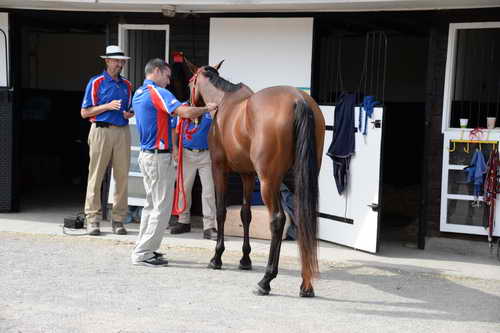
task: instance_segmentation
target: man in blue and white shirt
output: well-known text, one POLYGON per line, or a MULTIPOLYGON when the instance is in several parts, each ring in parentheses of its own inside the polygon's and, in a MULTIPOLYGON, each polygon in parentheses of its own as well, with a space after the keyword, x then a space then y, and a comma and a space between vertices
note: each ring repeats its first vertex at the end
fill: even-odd
MULTIPOLYGON (((202 189, 203 233, 204 239, 215 239, 217 235, 215 218, 216 210, 214 183, 212 173, 212 166, 210 154, 208 147, 208 135, 212 121, 211 115, 208 112, 196 120, 199 123, 191 122, 186 126, 182 140, 183 144, 183 171, 184 187, 186 198, 186 210, 179 216, 178 223, 171 227, 170 234, 179 234, 191 231, 190 211, 192 200, 192 189, 197 171, 200 178, 202 189)), ((182 130, 178 127, 178 131, 182 130)))
POLYGON ((132 264, 155 267, 166 266, 168 262, 158 250, 162 240, 164 232, 170 220, 173 200, 175 176, 175 169, 172 156, 173 150, 177 148, 172 143, 172 130, 171 117, 178 115, 185 118, 196 118, 204 114, 215 110, 217 105, 210 103, 205 107, 191 107, 179 102, 173 94, 165 88, 170 83, 171 70, 168 64, 160 59, 152 59, 145 65, 145 72, 146 78, 143 85, 136 90, 133 98, 132 105, 136 115, 137 128, 139 133, 141 148, 138 161, 143 176, 143 180, 146 193, 146 203, 142 212, 139 234, 132 255, 132 264))

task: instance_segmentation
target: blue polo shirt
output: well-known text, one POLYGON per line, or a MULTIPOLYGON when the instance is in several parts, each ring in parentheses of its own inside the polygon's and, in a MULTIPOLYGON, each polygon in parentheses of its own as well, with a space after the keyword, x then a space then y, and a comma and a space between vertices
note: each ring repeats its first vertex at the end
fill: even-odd
MULTIPOLYGON (((211 126, 212 120, 210 113, 206 112, 199 118, 201 119, 198 125, 195 125, 192 121, 189 123, 188 130, 192 130, 197 127, 196 131, 190 135, 191 139, 184 133, 183 138, 183 147, 193 149, 208 149, 208 133, 211 126)), ((177 117, 176 122, 177 124, 177 117)))
POLYGON ((171 116, 174 112, 182 103, 178 101, 171 92, 157 85, 152 80, 145 80, 143 85, 136 90, 132 100, 132 106, 135 112, 137 127, 141 144, 141 149, 172 149, 172 127, 171 116))
POLYGON ((132 85, 128 80, 120 76, 117 81, 113 80, 106 70, 102 74, 92 77, 88 83, 85 92, 84 98, 82 104, 82 108, 88 108, 108 103, 114 100, 121 100, 121 106, 120 110, 112 110, 106 111, 90 119, 91 122, 100 121, 110 123, 117 126, 123 126, 128 125, 128 119, 123 118, 123 112, 129 110, 131 105, 132 85))

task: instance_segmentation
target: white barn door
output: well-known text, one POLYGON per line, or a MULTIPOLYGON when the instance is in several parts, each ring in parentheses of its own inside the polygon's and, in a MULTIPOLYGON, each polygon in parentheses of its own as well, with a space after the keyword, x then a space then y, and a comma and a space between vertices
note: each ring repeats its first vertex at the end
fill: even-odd
MULTIPOLYGON (((378 249, 378 243, 380 187, 383 108, 375 108, 372 119, 368 120, 368 130, 366 136, 359 132, 355 132, 355 155, 351 158, 348 185, 347 191, 339 196, 333 175, 333 164, 331 158, 326 153, 332 140, 333 132, 334 106, 321 106, 326 121, 327 129, 325 137, 323 163, 320 171, 319 186, 320 192, 318 238, 369 252, 376 253, 378 249)), ((355 124, 358 123, 359 108, 355 107, 355 124)))

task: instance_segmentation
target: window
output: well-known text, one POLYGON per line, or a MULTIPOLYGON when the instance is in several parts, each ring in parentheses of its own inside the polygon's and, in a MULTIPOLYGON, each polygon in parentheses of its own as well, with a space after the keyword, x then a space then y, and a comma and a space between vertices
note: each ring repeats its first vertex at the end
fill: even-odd
POLYGON ((445 89, 445 115, 443 125, 443 131, 452 128, 487 128, 487 117, 496 118, 496 122, 491 123, 490 129, 500 126, 500 23, 490 23, 456 24, 450 25, 450 29, 448 49, 447 74, 445 89), (462 126, 459 119, 468 119, 462 121, 462 126))

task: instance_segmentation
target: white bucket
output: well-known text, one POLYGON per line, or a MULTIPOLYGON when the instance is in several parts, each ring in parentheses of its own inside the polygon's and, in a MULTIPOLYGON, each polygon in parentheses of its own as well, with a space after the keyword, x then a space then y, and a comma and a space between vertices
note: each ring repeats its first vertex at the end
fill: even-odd
POLYGON ((460 118, 460 127, 463 128, 467 128, 468 123, 468 119, 466 118, 460 118))
POLYGON ((487 117, 487 128, 490 129, 494 129, 496 126, 496 117, 487 117))

